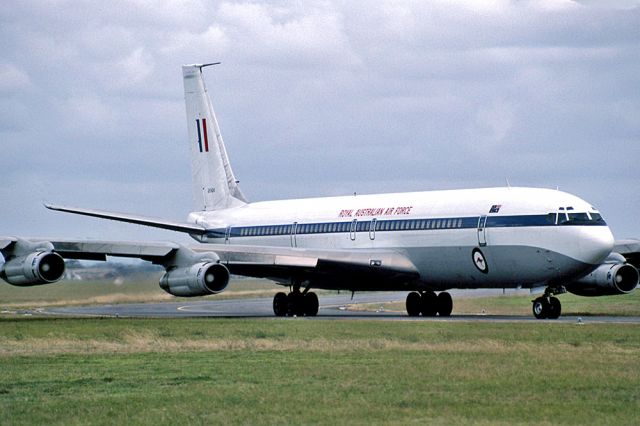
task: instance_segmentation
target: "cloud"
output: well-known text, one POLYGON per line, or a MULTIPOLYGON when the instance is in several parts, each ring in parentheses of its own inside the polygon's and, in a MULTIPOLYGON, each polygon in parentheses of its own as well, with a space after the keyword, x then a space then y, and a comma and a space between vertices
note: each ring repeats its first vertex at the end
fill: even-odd
POLYGON ((31 83, 29 76, 13 64, 0 64, 0 94, 6 95, 9 94, 27 90, 30 87, 31 83))
MULTIPOLYGON (((567 189, 598 200, 613 210, 640 210, 640 200, 628 206, 629 192, 640 184, 636 159, 640 157, 640 9, 638 2, 544 1, 383 1, 379 2, 193 1, 31 1, 0 4, 0 146, 0 177, 11 186, 3 188, 0 213, 6 233, 33 228, 35 234, 55 228, 100 233, 100 227, 89 221, 83 230, 48 212, 38 212, 40 192, 52 201, 181 218, 191 204, 180 64, 221 60, 223 65, 205 70, 205 77, 235 169, 244 191, 254 200, 342 193, 415 190, 503 184, 506 176, 512 184, 551 186, 569 182, 567 189), (35 213, 26 226, 14 206, 27 204, 35 213), (149 189, 143 204, 137 205, 143 187, 149 189)), ((619 231, 626 235, 639 234, 632 217, 616 216, 619 231)))

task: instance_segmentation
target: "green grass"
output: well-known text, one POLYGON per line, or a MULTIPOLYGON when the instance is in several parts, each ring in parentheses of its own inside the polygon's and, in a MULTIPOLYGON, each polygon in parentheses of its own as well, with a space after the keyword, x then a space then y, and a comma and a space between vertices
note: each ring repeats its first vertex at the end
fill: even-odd
POLYGON ((254 424, 377 424, 381 423, 476 424, 637 424, 640 401, 640 325, 617 325, 542 323, 518 324, 358 321, 287 319, 257 320, 205 319, 0 319, 0 424, 172 424, 179 423, 254 424))

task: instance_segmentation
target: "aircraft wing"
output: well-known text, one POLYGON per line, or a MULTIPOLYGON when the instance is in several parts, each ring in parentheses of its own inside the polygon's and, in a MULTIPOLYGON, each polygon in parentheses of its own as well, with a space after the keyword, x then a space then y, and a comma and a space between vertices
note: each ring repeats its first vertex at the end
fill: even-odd
POLYGON ((86 209, 48 204, 44 204, 46 208, 52 210, 105 219, 124 222, 153 227, 192 234, 201 235, 206 234, 206 229, 196 224, 170 221, 142 216, 123 213, 119 213, 90 209, 86 209))
POLYGON ((620 254, 626 258, 627 262, 631 264, 638 269, 640 269, 640 240, 636 239, 626 239, 624 240, 619 240, 615 241, 614 247, 613 251, 620 254))
POLYGON ((289 284, 293 279, 310 282, 313 288, 328 288, 360 290, 364 289, 397 290, 399 286, 417 279, 419 275, 416 268, 403 252, 395 250, 336 250, 262 246, 243 246, 215 244, 200 244, 185 246, 170 242, 138 242, 83 240, 20 239, 12 237, 0 237, 0 252, 6 258, 11 255, 18 242, 29 251, 34 252, 46 247, 66 259, 106 260, 108 256, 138 258, 162 265, 169 269, 175 267, 186 267, 203 259, 213 260, 226 266, 232 274, 272 279, 282 284, 289 284))
POLYGON ((300 248, 229 245, 201 245, 191 248, 197 251, 213 251, 220 257, 220 261, 228 267, 231 273, 247 276, 267 278, 286 284, 293 278, 310 281, 315 288, 338 289, 350 288, 355 290, 362 289, 397 290, 401 286, 420 277, 417 269, 404 253, 398 250, 350 250, 304 249, 300 248))

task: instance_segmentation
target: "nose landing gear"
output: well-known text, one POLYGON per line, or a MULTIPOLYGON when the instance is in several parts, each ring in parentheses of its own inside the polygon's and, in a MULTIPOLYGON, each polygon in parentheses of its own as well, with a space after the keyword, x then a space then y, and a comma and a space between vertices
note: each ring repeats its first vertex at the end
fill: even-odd
POLYGON ((547 288, 544 295, 533 300, 532 311, 536 319, 558 319, 561 314, 561 304, 558 298, 551 296, 554 294, 560 294, 567 291, 563 288, 554 289, 550 288, 547 288))

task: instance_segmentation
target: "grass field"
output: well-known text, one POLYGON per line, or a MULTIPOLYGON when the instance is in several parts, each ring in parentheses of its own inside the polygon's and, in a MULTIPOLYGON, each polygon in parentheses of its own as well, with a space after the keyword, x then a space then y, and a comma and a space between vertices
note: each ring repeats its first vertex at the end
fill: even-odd
POLYGON ((524 324, 356 321, 289 319, 253 320, 209 319, 0 319, 0 424, 174 424, 178 423, 255 424, 425 424, 637 424, 640 407, 640 325, 620 325, 537 323, 524 324))

